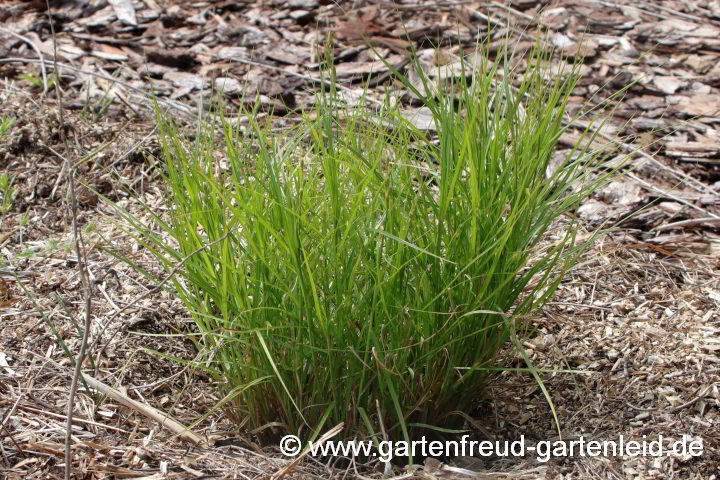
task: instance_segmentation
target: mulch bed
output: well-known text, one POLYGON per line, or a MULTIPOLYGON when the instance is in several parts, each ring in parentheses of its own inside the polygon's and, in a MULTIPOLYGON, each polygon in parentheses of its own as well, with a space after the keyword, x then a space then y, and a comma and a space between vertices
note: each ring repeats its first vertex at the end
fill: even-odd
MULTIPOLYGON (((64 477, 65 410, 73 368, 63 348, 79 351, 84 302, 72 235, 64 158, 86 159, 77 166, 78 222, 84 237, 93 286, 91 350, 82 371, 128 398, 152 407, 188 426, 211 410, 223 395, 210 377, 149 350, 192 361, 196 354, 193 344, 175 333, 191 331, 192 321, 180 302, 164 292, 146 294, 156 286, 108 254, 101 246, 116 246, 152 271, 160 269, 116 223, 117 217, 101 196, 142 215, 138 198, 160 212, 164 207, 152 100, 180 121, 192 126, 198 114, 222 102, 228 117, 245 123, 245 109, 255 106, 279 128, 312 111, 329 35, 340 89, 350 103, 369 85, 369 98, 381 101, 389 87, 412 116, 423 116, 411 95, 394 83, 383 59, 399 69, 410 69, 408 50, 416 49, 421 66, 440 84, 448 67, 492 33, 494 49, 507 42, 519 52, 532 46, 538 33, 557 50, 556 63, 582 58, 582 76, 568 109, 572 125, 560 141, 558 159, 570 152, 585 125, 575 117, 584 105, 601 105, 615 89, 633 84, 617 102, 598 139, 635 152, 633 168, 577 210, 586 235, 608 222, 617 226, 592 247, 533 322, 537 332, 524 345, 536 368, 584 372, 542 374, 555 404, 565 440, 663 439, 666 445, 684 437, 704 442, 702 456, 563 458, 453 458, 441 464, 431 459, 407 472, 397 468, 386 476, 382 463, 322 462, 309 457, 293 465, 272 445, 262 445, 219 410, 192 429, 208 442, 198 447, 118 400, 82 387, 75 403, 72 450, 75 478, 319 478, 559 478, 711 479, 720 471, 720 73, 720 1, 569 1, 425 2, 289 0, 184 2, 152 0, 50 1, 54 40, 44 2, 6 1, 0 13, 0 119, 15 119, 9 137, 0 139, 0 164, 16 190, 9 211, 0 216, 0 475, 10 479, 64 477), (63 121, 59 120, 56 88, 62 88, 63 121)), ((559 438, 549 406, 531 374, 511 370, 498 375, 478 411, 474 438, 527 439, 528 445, 559 438)))

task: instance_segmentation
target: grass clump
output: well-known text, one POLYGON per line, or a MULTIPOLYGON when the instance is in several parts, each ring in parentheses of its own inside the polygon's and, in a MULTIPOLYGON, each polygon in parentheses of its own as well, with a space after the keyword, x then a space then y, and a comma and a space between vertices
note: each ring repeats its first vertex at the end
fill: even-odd
POLYGON ((15 119, 10 117, 0 117, 0 139, 8 135, 15 123, 15 119))
POLYGON ((16 193, 15 189, 13 185, 13 178, 6 174, 0 174, 0 213, 5 213, 9 212, 12 206, 12 203, 16 193))
MULTIPOLYGON (((238 418, 269 435, 296 433, 306 438, 343 421, 346 436, 372 436, 381 429, 393 439, 411 439, 414 429, 461 427, 463 412, 471 412, 504 345, 526 332, 526 317, 550 296, 578 253, 572 221, 552 247, 538 247, 552 223, 579 205, 603 179, 593 175, 600 158, 588 152, 576 152, 547 179, 546 174, 554 147, 563 130, 563 113, 577 78, 574 71, 548 79, 544 55, 536 49, 518 90, 509 84, 513 73, 501 62, 478 61, 469 83, 464 72, 446 89, 435 89, 424 76, 425 92, 414 91, 433 115, 437 138, 418 131, 394 109, 340 108, 335 88, 319 96, 317 115, 291 133, 276 134, 254 122, 245 134, 221 119, 225 137, 219 156, 213 126, 201 129, 194 142, 184 141, 164 115, 158 118, 167 168, 169 218, 155 217, 164 234, 152 233, 137 223, 145 242, 169 268, 188 257, 174 288, 193 314, 209 356, 209 370, 225 381, 238 418), (498 65, 506 70, 498 81, 498 65)), ((402 75, 406 88, 415 89, 402 75)))
MULTIPOLYGON (((0 213, 8 213, 12 207, 13 200, 17 192, 14 186, 14 178, 5 173, 1 173, 0 176, 0 213)), ((11 139, 10 133, 15 123, 15 119, 10 117, 0 117, 0 140, 3 144, 11 139)))

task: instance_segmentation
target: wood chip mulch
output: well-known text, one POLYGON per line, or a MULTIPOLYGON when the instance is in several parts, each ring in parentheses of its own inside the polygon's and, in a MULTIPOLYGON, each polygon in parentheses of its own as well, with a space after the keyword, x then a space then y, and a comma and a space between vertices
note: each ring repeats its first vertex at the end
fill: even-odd
MULTIPOLYGON (((65 349, 76 354, 82 334, 83 293, 74 252, 63 159, 66 154, 77 161, 79 214, 94 288, 90 353, 82 372, 117 392, 116 397, 81 385, 74 412, 72 445, 74 478, 341 478, 716 479, 720 470, 720 4, 715 0, 581 0, 489 2, 455 1, 424 2, 292 0, 244 1, 80 0, 50 1, 50 14, 56 34, 54 43, 44 2, 10 0, 0 10, 0 118, 15 121, 7 136, 0 139, 0 172, 12 179, 12 201, 7 212, 0 212, 0 478, 56 479, 64 476, 65 409, 73 369, 65 349), (100 247, 113 245, 153 272, 159 267, 113 220, 118 220, 102 196, 140 215, 139 198, 160 213, 165 207, 161 183, 160 153, 153 125, 153 101, 187 124, 222 99, 228 116, 243 123, 243 109, 258 104, 262 114, 285 126, 313 108, 313 93, 320 87, 325 41, 330 33, 340 90, 349 103, 357 100, 367 84, 370 98, 382 102, 389 87, 420 128, 432 129, 409 92, 401 91, 380 56, 399 69, 410 69, 407 52, 413 47, 432 82, 443 83, 447 69, 492 33, 495 48, 506 41, 519 52, 532 46, 539 31, 559 54, 556 63, 582 58, 582 77, 568 108, 570 127, 559 143, 558 159, 569 153, 585 124, 573 119, 584 104, 599 105, 616 89, 634 82, 597 138, 636 152, 633 168, 578 209, 585 236, 607 222, 617 225, 574 268, 550 303, 532 321, 536 332, 524 345, 536 367, 555 371, 542 374, 555 406, 565 440, 662 439, 667 446, 682 438, 703 443, 703 455, 554 458, 542 463, 533 454, 522 458, 454 458, 385 473, 382 464, 323 463, 309 457, 293 465, 272 445, 262 445, 218 410, 191 429, 208 443, 194 445, 126 402, 127 398, 188 425, 210 412, 223 395, 210 377, 168 357, 192 360, 197 353, 192 343, 176 333, 192 330, 192 321, 180 302, 163 292, 150 295, 109 321, 114 314, 155 286, 100 247), (62 88, 64 123, 59 122, 55 89, 62 88), (69 141, 68 152, 59 133, 62 124, 69 141)), ((527 372, 509 371, 497 375, 476 415, 478 426, 500 441, 525 437, 529 445, 559 438, 550 408, 536 381, 527 372)))

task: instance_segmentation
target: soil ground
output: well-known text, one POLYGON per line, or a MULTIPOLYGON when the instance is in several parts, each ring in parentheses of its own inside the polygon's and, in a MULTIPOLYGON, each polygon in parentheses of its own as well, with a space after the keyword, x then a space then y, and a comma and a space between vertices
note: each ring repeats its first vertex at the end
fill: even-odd
MULTIPOLYGON (((534 454, 519 458, 451 458, 384 473, 383 464, 322 463, 308 456, 293 466, 273 445, 257 445, 250 434, 219 410, 192 429, 210 443, 197 447, 137 410, 81 385, 75 404, 72 444, 73 471, 76 478, 385 478, 714 479, 720 471, 720 66, 720 2, 707 0, 615 1, 411 2, 290 0, 183 2, 179 0, 94 1, 50 1, 50 18, 44 2, 4 2, 0 11, 0 118, 14 121, 0 145, 0 166, 13 185, 1 192, 8 208, 0 214, 0 471, 4 479, 64 477, 65 412, 73 369, 63 348, 78 353, 84 316, 84 290, 78 273, 68 193, 67 157, 76 163, 78 218, 93 284, 89 355, 83 371, 128 398, 153 407, 187 426, 211 410, 221 397, 216 384, 202 373, 147 350, 192 360, 195 347, 181 336, 164 336, 193 328, 182 303, 107 253, 107 246, 118 248, 155 273, 160 269, 116 223, 117 217, 99 194, 141 215, 140 201, 163 211, 162 161, 153 124, 152 93, 161 107, 188 124, 220 94, 232 115, 241 110, 248 92, 257 93, 261 111, 286 126, 312 109, 324 41, 331 32, 339 82, 349 94, 361 92, 367 83, 377 99, 394 84, 378 55, 405 69, 408 49, 417 49, 429 72, 451 63, 487 37, 489 23, 497 45, 508 40, 519 52, 531 46, 538 31, 567 59, 582 58, 582 78, 568 109, 570 119, 584 105, 602 103, 614 89, 635 82, 616 107, 600 138, 633 151, 634 167, 577 211, 586 235, 608 222, 617 224, 570 273, 550 303, 532 321, 538 332, 525 347, 538 368, 583 370, 584 374, 548 373, 543 377, 556 405, 565 443, 578 439, 619 440, 703 441, 703 455, 559 457, 541 463, 534 454)), ((549 406, 532 376, 510 370, 498 375, 477 413, 475 437, 514 441, 524 435, 528 444, 558 439, 549 406)), ((578 139, 577 127, 560 140, 558 155, 565 155, 578 139)), ((417 109, 409 95, 397 95, 409 110, 417 109)))

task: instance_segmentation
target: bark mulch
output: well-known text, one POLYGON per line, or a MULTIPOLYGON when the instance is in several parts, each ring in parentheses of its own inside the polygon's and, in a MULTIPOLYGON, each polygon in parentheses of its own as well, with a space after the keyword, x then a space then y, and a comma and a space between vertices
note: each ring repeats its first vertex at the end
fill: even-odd
MULTIPOLYGON (((66 409, 73 366, 65 350, 78 354, 85 306, 72 235, 65 158, 77 162, 78 223, 83 236, 93 288, 89 355, 83 366, 90 389, 81 383, 72 426, 72 465, 75 478, 382 478, 713 479, 720 473, 720 4, 709 0, 438 1, 426 2, 290 0, 286 1, 60 0, 28 2, 12 0, 0 7, 0 126, 7 120, 8 133, 0 139, 0 175, 8 177, 0 209, 0 478, 63 478, 66 409), (556 50, 554 69, 580 58, 582 77, 568 108, 569 131, 559 141, 558 159, 569 153, 586 123, 578 115, 584 107, 604 104, 614 90, 633 83, 623 98, 609 101, 615 108, 597 138, 633 153, 633 167, 576 211, 586 235, 608 222, 617 225, 590 250, 533 322, 537 333, 524 344, 536 367, 553 371, 542 375, 556 405, 564 440, 626 440, 703 441, 703 455, 574 457, 472 458, 430 459, 408 471, 398 467, 386 472, 382 463, 324 462, 308 457, 293 465, 274 445, 258 445, 247 431, 213 408, 222 396, 213 379, 170 356, 191 361, 197 353, 182 332, 192 331, 192 321, 180 302, 108 254, 102 246, 115 246, 151 271, 159 271, 146 252, 113 221, 117 219, 101 195, 141 215, 140 200, 160 212, 166 209, 161 184, 161 157, 154 129, 154 103, 188 125, 221 101, 233 121, 245 122, 244 109, 258 105, 261 114, 280 128, 313 111, 313 94, 320 88, 326 40, 330 35, 339 86, 350 104, 368 87, 368 97, 381 101, 389 90, 421 128, 431 129, 411 95, 394 82, 383 59, 412 76, 409 52, 414 49, 424 70, 438 84, 446 81, 448 69, 492 34, 494 50, 507 43, 519 53, 533 46, 538 32, 556 50), (167 421, 152 420, 152 410, 188 426, 210 412, 192 431, 198 437, 173 432, 167 421), (58 116, 57 89, 61 89, 63 120, 58 116)), ((506 370, 492 384, 471 428, 475 439, 518 440, 522 434, 528 446, 559 438, 548 403, 531 374, 506 370)))

